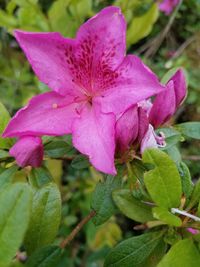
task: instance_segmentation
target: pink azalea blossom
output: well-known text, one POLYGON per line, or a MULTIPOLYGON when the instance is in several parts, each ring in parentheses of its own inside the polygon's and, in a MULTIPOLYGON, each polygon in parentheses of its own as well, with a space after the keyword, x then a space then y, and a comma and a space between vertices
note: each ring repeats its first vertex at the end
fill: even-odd
POLYGON ((23 138, 22 136, 10 150, 10 155, 16 158, 16 160, 19 166, 23 167, 27 166, 40 167, 43 157, 43 147, 41 139, 38 137, 28 136, 24 136, 23 138))
POLYGON ((134 105, 124 112, 118 119, 116 125, 116 152, 120 152, 121 155, 129 149, 131 145, 135 143, 139 144, 140 142, 143 138, 148 128, 148 121, 145 110, 144 110, 140 107, 138 105, 134 105))
MULTIPOLYGON (((159 93, 165 89, 159 82, 156 76, 142 62, 138 57, 131 55, 125 56, 126 48, 125 42, 126 38, 126 24, 123 16, 119 8, 115 7, 107 7, 100 12, 81 26, 78 31, 75 39, 70 39, 62 37, 59 33, 34 33, 19 31, 15 31, 15 36, 20 45, 27 57, 34 71, 41 81, 47 84, 53 91, 49 92, 33 97, 27 106, 19 111, 10 122, 4 133, 4 137, 19 137, 27 135, 37 136, 46 135, 53 135, 58 136, 66 134, 72 134, 74 146, 82 153, 88 156, 92 164, 100 171, 111 174, 117 174, 114 163, 115 143, 115 128, 116 118, 131 106, 151 96, 159 93)), ((17 150, 15 155, 17 158, 17 150)))
POLYGON ((165 139, 162 133, 158 135, 154 132, 158 127, 167 122, 173 115, 182 102, 186 95, 186 83, 183 71, 180 69, 169 80, 166 85, 166 90, 158 94, 153 102, 149 100, 142 101, 125 111, 118 119, 116 125, 116 141, 118 150, 122 152, 126 151, 135 141, 138 145, 140 142, 140 150, 142 154, 146 148, 157 148, 158 146, 163 147, 165 144, 165 139), (139 109, 142 116, 137 114, 139 109))
POLYGON ((159 5, 159 9, 167 15, 171 15, 170 14, 178 4, 179 4, 180 0, 163 0, 159 5))

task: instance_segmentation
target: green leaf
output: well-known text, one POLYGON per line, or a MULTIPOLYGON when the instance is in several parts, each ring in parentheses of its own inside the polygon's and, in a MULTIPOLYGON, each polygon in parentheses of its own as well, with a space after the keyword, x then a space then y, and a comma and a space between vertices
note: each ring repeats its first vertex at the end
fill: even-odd
POLYGON ((11 15, 8 14, 4 11, 0 9, 0 27, 4 27, 9 29, 10 28, 16 27, 17 26, 17 22, 15 18, 11 15))
POLYGON ((68 155, 68 153, 72 152, 70 151, 74 151, 73 147, 68 144, 64 141, 55 141, 51 142, 46 145, 45 146, 45 153, 50 157, 55 158, 59 158, 65 156, 63 155, 68 155))
POLYGON ((187 123, 183 123, 175 125, 174 127, 184 135, 191 138, 198 139, 199 141, 200 137, 200 122, 185 122, 187 123))
POLYGON ((137 42, 141 39, 145 37, 151 32, 153 25, 156 21, 158 17, 159 12, 158 11, 158 7, 156 3, 154 4, 153 4, 151 8, 143 15, 142 16, 133 18, 132 22, 128 28, 127 33, 127 46, 129 46, 137 42))
POLYGON ((153 212, 154 218, 155 218, 167 224, 172 226, 179 227, 182 225, 182 222, 180 218, 170 213, 167 209, 160 207, 155 207, 153 208, 153 212))
POLYGON ((188 168, 187 166, 184 162, 180 162, 179 166, 178 167, 179 172, 181 179, 182 184, 182 188, 183 192, 187 199, 189 198, 193 190, 193 184, 189 169, 188 168))
MULTIPOLYGON (((67 13, 67 7, 69 6, 70 0, 57 0, 55 1, 54 1, 50 8, 48 12, 49 22, 50 20, 51 26, 53 31, 58 31, 65 35, 67 34, 67 29, 66 25, 69 24, 70 20, 70 18, 68 14, 67 13)), ((70 31, 71 33, 71 28, 70 31)))
POLYGON ((83 155, 78 155, 72 160, 71 165, 74 169, 84 169, 89 167, 90 165, 89 161, 87 157, 83 155))
POLYGON ((28 260, 26 264, 26 267, 53 267, 57 266, 61 257, 62 251, 58 246, 49 246, 45 247, 42 247, 44 248, 35 251, 28 260))
POLYGON ((176 164, 178 166, 180 163, 182 159, 181 160, 181 155, 177 147, 176 146, 172 146, 168 148, 165 150, 165 151, 176 164))
POLYGON ((5 159, 11 157, 9 154, 9 152, 4 150, 0 149, 0 159, 5 159))
POLYGON ((167 249, 167 247, 166 243, 162 240, 160 240, 160 241, 148 258, 140 265, 137 267, 153 267, 157 266, 157 265, 165 254, 167 249))
POLYGON ((194 186, 191 196, 189 204, 187 208, 187 210, 188 210, 195 206, 200 200, 200 179, 199 179, 194 186))
POLYGON ((130 190, 126 189, 119 189, 112 192, 113 199, 116 205, 123 214, 129 218, 134 220, 138 222, 142 222, 143 223, 148 221, 153 220, 153 218, 151 208, 140 201, 134 198, 131 194, 130 190))
POLYGON ((30 215, 30 211, 31 201, 32 196, 30 188, 25 184, 21 183, 17 183, 10 186, 0 193, 0 215, 1 213, 0 220, 0 267, 6 267, 15 255, 18 249, 22 243, 28 224, 30 215))
POLYGON ((200 255, 197 249, 193 243, 192 240, 188 239, 184 239, 176 243, 169 251, 164 257, 158 265, 157 267, 167 267, 171 266, 178 267, 196 267, 200 266, 200 255))
POLYGON ((18 170, 18 166, 15 165, 11 167, 4 170, 0 175, 0 190, 2 190, 2 188, 5 188, 3 187, 11 183, 15 174, 17 171, 18 170))
POLYGON ((111 251, 107 256, 105 260, 104 267, 128 267, 132 266, 137 267, 141 265, 152 252, 155 248, 160 240, 161 236, 161 232, 152 232, 145 234, 135 237, 130 238, 124 241, 123 241, 113 249, 111 251))
POLYGON ((166 208, 170 208, 179 206, 182 192, 181 191, 181 180, 176 166, 173 160, 165 153, 157 149, 148 149, 143 154, 143 162, 148 163, 154 164, 155 168, 149 171, 144 174, 144 181, 148 191, 152 198, 155 203, 162 207, 166 208))
MULTIPOLYGON (((10 119, 10 116, 7 110, 4 105, 0 102, 0 135, 1 137, 1 135, 6 127, 10 119)), ((0 137, 0 146, 1 149, 7 148, 8 150, 12 144, 12 143, 11 139, 7 138, 4 138, 0 137)))
POLYGON ((56 185, 57 184, 50 183, 39 189, 34 192, 30 223, 26 235, 25 242, 25 246, 29 254, 38 249, 49 244, 54 240, 58 230, 61 218, 61 200, 60 193, 56 185))
POLYGON ((49 171, 46 167, 42 166, 44 167, 37 168, 33 168, 29 176, 29 181, 32 186, 38 188, 40 188, 49 183, 53 182, 53 179, 49 171))
POLYGON ((116 177, 109 175, 107 176, 104 182, 100 182, 97 184, 95 189, 93 193, 91 204, 91 208, 97 212, 96 216, 93 219, 93 223, 96 225, 100 225, 107 221, 116 211, 117 209, 112 198, 112 192, 116 189, 120 188, 122 180, 121 173, 120 171, 116 177))

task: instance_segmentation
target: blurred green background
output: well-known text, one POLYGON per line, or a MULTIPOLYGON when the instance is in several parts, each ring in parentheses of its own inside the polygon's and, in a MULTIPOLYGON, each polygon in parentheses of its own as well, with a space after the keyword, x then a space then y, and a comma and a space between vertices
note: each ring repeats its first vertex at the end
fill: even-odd
MULTIPOLYGON (((170 123, 200 120, 200 0, 184 0, 180 7, 167 17, 159 11, 156 1, 148 0, 117 0, 113 1, 89 0, 15 0, 7 1, 0 0, 0 100, 7 108, 12 115, 28 101, 33 95, 47 91, 47 86, 41 83, 33 73, 27 60, 12 35, 14 29, 21 29, 29 31, 40 31, 44 32, 57 31, 68 37, 74 37, 79 26, 87 19, 108 5, 115 5, 120 6, 127 20, 127 52, 139 55, 149 67, 153 69, 160 78, 171 68, 183 67, 186 71, 188 80, 188 94, 187 98, 170 123)), ((57 242, 63 237, 67 235, 80 219, 89 212, 91 195, 97 181, 102 178, 94 169, 84 169, 78 170, 71 166, 72 156, 62 160, 50 160, 46 163, 60 187, 63 199, 63 208, 62 212, 63 218, 57 242)), ((59 267, 67 266, 96 267, 101 266, 104 258, 110 247, 114 246, 121 238, 138 233, 133 231, 133 222, 118 215, 101 227, 96 227, 90 222, 73 242, 60 263, 59 267)), ((200 143, 196 141, 187 141, 182 144, 181 149, 182 157, 189 166, 193 179, 199 178, 200 168, 200 143)), ((23 266, 23 264, 16 261, 13 266, 23 266)), ((17 175, 23 176, 23 171, 17 175)))

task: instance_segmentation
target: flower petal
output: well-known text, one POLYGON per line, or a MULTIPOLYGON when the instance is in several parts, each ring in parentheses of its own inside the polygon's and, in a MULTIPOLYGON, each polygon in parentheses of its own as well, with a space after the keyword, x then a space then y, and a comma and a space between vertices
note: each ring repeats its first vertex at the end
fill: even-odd
POLYGON ((103 89, 105 86, 105 76, 112 71, 121 64, 125 55, 126 49, 126 24, 123 15, 121 14, 121 10, 117 7, 112 6, 103 9, 95 16, 90 19, 85 23, 81 26, 77 33, 76 42, 77 40, 77 46, 76 57, 79 62, 78 66, 77 64, 79 75, 79 82, 86 88, 91 92, 96 92, 103 89))
POLYGON ((62 37, 59 33, 35 33, 20 31, 15 31, 15 36, 17 40, 27 57, 34 71, 41 81, 48 85, 52 89, 62 94, 75 95, 80 95, 79 89, 73 81, 72 73, 70 69, 74 59, 72 57, 74 50, 75 43, 73 40, 62 37))
POLYGON ((156 97, 153 103, 149 116, 149 120, 152 125, 156 128, 168 121, 173 114, 175 113, 176 107, 176 100, 173 81, 169 81, 167 85, 167 90, 166 90, 158 95, 156 97))
POLYGON ((121 151, 119 152, 124 152, 128 149, 130 144, 136 140, 138 133, 138 126, 139 128, 138 121, 138 109, 137 105, 135 105, 131 107, 128 110, 123 113, 121 117, 117 120, 116 127, 116 138, 117 150, 121 151))
POLYGON ((176 98, 176 107, 178 107, 183 101, 187 93, 187 89, 185 76, 183 70, 181 69, 179 69, 171 78, 168 82, 173 81, 174 85, 174 89, 176 98))
POLYGON ((138 117, 139 123, 138 134, 137 141, 139 144, 144 137, 148 129, 149 125, 149 121, 147 116, 147 112, 144 110, 142 109, 144 108, 139 107, 138 110, 138 117))
POLYGON ((31 99, 28 105, 16 113, 16 114, 11 120, 3 134, 4 137, 19 137, 25 135, 62 135, 66 134, 71 133, 71 124, 75 118, 79 117, 79 110, 83 104, 83 102, 77 103, 72 103, 73 99, 69 97, 64 97, 60 95, 55 92, 49 92, 34 97, 31 99))
POLYGON ((25 136, 21 138, 16 142, 16 143, 10 150, 9 152, 11 156, 15 157, 16 160, 18 165, 22 167, 29 166, 29 165, 33 167, 40 167, 43 159, 43 147, 41 139, 37 137, 29 136, 25 136))
POLYGON ((145 149, 152 148, 158 148, 157 142, 155 136, 154 132, 154 128, 149 123, 149 127, 143 139, 142 140, 140 148, 141 155, 145 150, 145 149))
POLYGON ((125 58, 123 62, 116 71, 116 77, 112 83, 112 87, 103 93, 101 97, 96 97, 95 101, 100 102, 102 111, 106 113, 112 112, 116 114, 122 113, 131 106, 138 102, 146 99, 165 90, 165 87, 160 84, 155 74, 151 72, 149 68, 143 64, 141 60, 137 56, 130 55, 125 58))
POLYGON ((101 113, 99 108, 96 104, 92 106, 88 104, 89 105, 85 106, 81 113, 81 117, 76 120, 73 125, 73 134, 72 132, 74 146, 82 153, 89 156, 90 161, 96 169, 105 173, 115 175, 116 171, 114 164, 115 140, 115 116, 112 114, 105 114, 101 113))

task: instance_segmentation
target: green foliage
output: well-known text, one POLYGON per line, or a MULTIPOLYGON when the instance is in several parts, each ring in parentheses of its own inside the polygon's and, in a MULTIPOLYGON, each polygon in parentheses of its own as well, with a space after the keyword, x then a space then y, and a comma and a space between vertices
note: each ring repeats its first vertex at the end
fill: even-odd
POLYGON ((78 155, 72 160, 71 165, 74 169, 84 169, 89 167, 90 165, 89 161, 87 157, 82 155, 78 155))
POLYGON ((117 210, 114 202, 112 198, 112 192, 116 189, 120 188, 122 183, 121 176, 121 172, 119 172, 117 176, 113 177, 115 176, 108 175, 103 182, 99 182, 96 186, 96 187, 93 193, 91 204, 91 208, 97 212, 96 216, 92 219, 95 225, 100 225, 107 221, 116 211, 117 210))
POLYGON ((15 255, 19 247, 22 243, 29 221, 30 215, 30 208, 32 195, 30 188, 25 184, 20 183, 13 185, 9 186, 0 193, 0 210, 1 214, 0 219, 0 242, 1 246, 0 253, 0 267, 7 267, 11 260, 15 255))
POLYGON ((181 178, 182 186, 182 190, 184 194, 187 198, 189 198, 193 190, 193 184, 189 169, 188 169, 187 165, 183 162, 180 162, 179 167, 178 165, 179 173, 181 178))
POLYGON ((83 0, 12 0, 0 2, 0 99, 4 105, 0 103, 0 135, 2 134, 10 118, 18 109, 25 105, 32 96, 50 90, 47 86, 38 81, 13 36, 13 29, 47 32, 57 31, 67 37, 75 37, 77 30, 82 23, 105 6, 112 5, 120 6, 127 21, 127 46, 131 54, 138 54, 162 78, 161 82, 165 84, 178 68, 182 67, 186 74, 188 85, 188 97, 172 119, 156 131, 163 132, 166 138, 166 146, 157 150, 145 151, 142 162, 139 157, 132 159, 132 154, 127 156, 128 162, 116 177, 105 177, 91 168, 87 157, 80 155, 73 147, 70 136, 56 137, 43 137, 45 156, 44 167, 19 169, 9 154, 9 149, 15 140, 0 138, 0 267, 75 267, 79 266, 102 267, 106 258, 105 266, 142 267, 199 266, 199 253, 195 245, 199 246, 199 235, 193 235, 187 231, 188 226, 200 231, 200 223, 188 217, 172 214, 170 209, 175 207, 192 215, 200 217, 200 184, 199 179, 200 167, 198 159, 199 155, 200 124, 199 93, 200 75, 199 52, 200 4, 199 0, 184 1, 168 33, 158 49, 156 46, 161 40, 162 33, 171 18, 158 11, 157 3, 151 0, 105 0, 101 1, 83 0), (89 212, 91 206, 98 214, 78 234, 63 251, 58 245, 89 212), (157 51, 152 54, 148 52, 153 48, 157 51), (121 243, 112 249, 121 239, 121 243))
POLYGON ((54 267, 58 264, 61 257, 62 249, 57 246, 53 246, 47 246, 35 251, 28 260, 26 264, 26 267, 54 267))
POLYGON ((150 207, 138 200, 133 197, 130 191, 131 190, 125 189, 117 189, 119 190, 115 190, 112 195, 115 203, 119 209, 122 213, 123 214, 129 218, 138 222, 146 222, 152 220, 153 220, 152 212, 150 207))
POLYGON ((129 26, 127 33, 127 46, 129 46, 136 43, 141 39, 145 37, 151 32, 153 25, 156 21, 158 18, 158 13, 159 15, 157 3, 156 5, 156 3, 152 5, 152 6, 146 13, 141 16, 137 17, 133 17, 133 19, 129 26))
POLYGON ((154 169, 149 171, 145 173, 144 177, 144 181, 148 191, 155 203, 162 207, 167 208, 177 207, 180 203, 181 195, 181 180, 176 166, 174 162, 170 159, 168 155, 161 151, 154 149, 149 149, 144 152, 143 157, 143 163, 150 163, 154 165, 154 169))
POLYGON ((12 181, 15 174, 18 169, 19 168, 15 165, 11 167, 6 169, 3 169, 1 173, 0 174, 0 192, 3 188, 4 190, 4 187, 10 184, 11 184, 12 181))
MULTIPOLYGON (((0 103, 0 136, 3 132, 10 119, 10 116, 7 110, 1 102, 0 103)), ((10 147, 12 144, 11 140, 7 138, 7 139, 0 137, 0 146, 1 149, 10 148, 10 147)))
POLYGON ((105 262, 104 267, 131 267, 129 266, 137 267, 141 265, 152 252, 158 244, 160 240, 162 233, 156 232, 151 232, 153 233, 149 233, 141 235, 137 237, 133 237, 123 241, 112 250, 111 251, 106 258, 105 262))
POLYGON ((39 167, 41 168, 33 168, 30 173, 29 176, 29 181, 32 186, 38 188, 40 188, 47 184, 51 182, 53 182, 53 176, 52 178, 51 174, 48 169, 44 167, 39 167))
POLYGON ((154 207, 153 210, 153 214, 155 218, 167 224, 172 226, 179 227, 183 224, 182 223, 181 219, 174 215, 169 212, 166 208, 158 207, 154 207))
POLYGON ((174 245, 164 257, 158 265, 158 267, 167 267, 171 266, 182 267, 192 267, 190 266, 198 267, 200 264, 200 256, 199 252, 193 243, 192 240, 186 239, 180 241, 174 245))
POLYGON ((60 193, 55 183, 50 183, 38 189, 34 189, 30 221, 26 235, 25 240, 25 246, 29 254, 40 248, 53 242, 58 231, 58 228, 60 224, 61 214, 61 202, 60 193))
POLYGON ((200 122, 186 122, 188 123, 183 123, 176 125, 176 129, 182 133, 184 135, 191 138, 198 139, 199 141, 200 137, 200 122))

